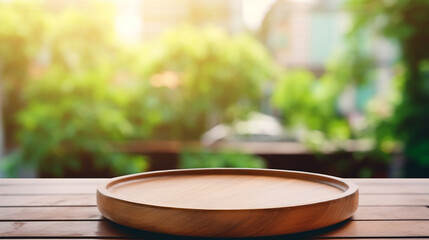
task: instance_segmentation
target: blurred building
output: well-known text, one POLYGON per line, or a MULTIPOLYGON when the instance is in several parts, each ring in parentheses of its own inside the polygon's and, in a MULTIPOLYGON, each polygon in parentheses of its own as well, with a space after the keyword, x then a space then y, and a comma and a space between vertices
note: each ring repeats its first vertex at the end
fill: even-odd
POLYGON ((340 10, 343 0, 309 0, 305 1, 289 0, 278 0, 271 8, 266 15, 260 30, 260 36, 262 40, 272 53, 277 61, 282 65, 290 67, 304 67, 309 68, 315 71, 321 71, 325 62, 333 52, 333 50, 341 44, 342 35, 345 30, 347 21, 347 15, 340 10))
MULTIPOLYGON (((181 24, 190 24, 198 26, 206 26, 213 25, 225 29, 232 34, 243 30, 242 9, 242 0, 129 0, 125 1, 121 0, 105 0, 104 2, 108 4, 113 4, 116 13, 115 20, 116 30, 121 39, 128 41, 138 41, 156 38, 164 32, 181 24)), ((43 0, 41 2, 45 8, 53 12, 60 12, 70 9, 74 9, 92 14, 91 6, 94 5, 92 0, 65 0, 61 1, 55 0, 43 0)))
MULTIPOLYGON (((286 68, 303 68, 311 71, 318 76, 324 73, 327 61, 346 44, 344 37, 349 28, 350 16, 343 8, 345 0, 277 0, 266 14, 259 31, 259 38, 270 51, 277 62, 286 68)), ((367 48, 374 58, 376 63, 376 72, 374 78, 374 83, 370 86, 348 87, 339 99, 339 109, 345 114, 351 114, 362 111, 368 99, 376 94, 380 96, 387 94, 392 86, 391 81, 393 76, 392 67, 397 57, 397 52, 393 44, 378 36, 367 34, 362 40, 362 47, 367 48)))
POLYGON ((142 33, 144 39, 156 37, 163 32, 180 24, 189 23, 199 26, 203 26, 212 25, 226 29, 230 32, 238 32, 242 28, 241 11, 241 0, 164 0, 146 0, 141 2, 143 26, 142 33))

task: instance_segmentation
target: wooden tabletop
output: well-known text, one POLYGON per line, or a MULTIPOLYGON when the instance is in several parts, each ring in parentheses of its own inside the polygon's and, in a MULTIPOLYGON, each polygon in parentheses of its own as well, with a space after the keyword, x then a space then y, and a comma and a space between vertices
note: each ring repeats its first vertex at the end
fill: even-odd
MULTIPOLYGON (((0 239, 122 239, 187 239, 178 237, 138 231, 117 225, 102 217, 97 208, 95 198, 96 187, 107 179, 0 179, 0 239)), ((429 238, 429 179, 349 179, 359 185, 360 196, 359 208, 351 220, 323 229, 295 235, 272 237, 267 239, 390 239, 429 238)))

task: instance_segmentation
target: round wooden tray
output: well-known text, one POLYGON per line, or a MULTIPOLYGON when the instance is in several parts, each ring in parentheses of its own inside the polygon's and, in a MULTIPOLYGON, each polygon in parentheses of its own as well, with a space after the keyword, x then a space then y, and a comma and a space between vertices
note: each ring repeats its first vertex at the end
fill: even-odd
POLYGON ((188 169, 186 170, 176 170, 149 172, 115 178, 99 187, 97 193, 97 202, 99 210, 106 218, 123 225, 143 230, 168 234, 203 237, 251 237, 277 235, 301 232, 324 227, 337 223, 351 217, 358 207, 358 189, 356 185, 338 178, 319 174, 292 171, 257 169, 188 169))

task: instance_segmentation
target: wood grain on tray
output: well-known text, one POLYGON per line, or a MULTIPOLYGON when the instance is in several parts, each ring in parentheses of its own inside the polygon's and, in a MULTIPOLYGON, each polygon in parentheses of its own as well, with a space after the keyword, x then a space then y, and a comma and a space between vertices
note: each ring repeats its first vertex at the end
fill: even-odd
POLYGON ((115 179, 99 187, 97 198, 99 209, 104 216, 120 224, 144 230, 177 235, 207 237, 244 237, 267 236, 293 233, 311 230, 335 224, 352 216, 358 206, 358 192, 355 184, 345 182, 341 179, 323 175, 289 171, 253 169, 196 169, 190 170, 161 171, 128 176, 115 179))

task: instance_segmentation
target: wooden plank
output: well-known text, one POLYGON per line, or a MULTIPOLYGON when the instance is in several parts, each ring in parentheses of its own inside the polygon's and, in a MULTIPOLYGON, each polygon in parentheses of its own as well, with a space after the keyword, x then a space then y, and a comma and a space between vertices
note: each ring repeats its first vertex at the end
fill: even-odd
MULTIPOLYGON (((103 219, 96 206, 89 206, 87 207, 24 207, 26 208, 18 207, 8 207, 0 209, 0 221, 12 221, 19 220, 23 221, 28 220, 35 221, 58 220, 99 220, 103 219)), ((429 220, 429 208, 424 206, 406 207, 368 207, 360 206, 352 218, 355 220, 429 220)))
POLYGON ((24 184, 6 185, 0 186, 0 196, 5 195, 30 195, 41 194, 50 195, 61 194, 59 195, 66 194, 95 194, 98 186, 99 185, 91 184, 54 184, 40 185, 24 184))
POLYGON ((24 207, 26 208, 18 207, 14 207, 0 208, 0 221, 28 220, 34 221, 55 220, 99 220, 104 219, 96 207, 92 206, 90 207, 24 207))
POLYGON ((20 195, 43 194, 81 194, 94 193, 99 185, 108 180, 109 179, 0 179, 0 195, 20 195))
POLYGON ((358 185, 359 189, 359 193, 362 195, 367 194, 429 194, 429 183, 428 185, 424 184, 408 185, 389 185, 376 184, 372 185, 358 185))
MULTIPOLYGON (((18 195, 41 194, 83 194, 94 193, 99 185, 107 179, 24 179, 0 179, 0 195, 18 195)), ((358 183, 360 195, 373 194, 429 194, 429 181, 417 179, 393 180, 389 182, 385 180, 369 179, 353 179, 352 182, 358 183)))
POLYGON ((326 233, 321 234, 320 237, 333 237, 337 238, 348 237, 366 237, 364 238, 376 237, 429 237, 429 221, 348 221, 348 222, 337 224, 339 225, 327 229, 326 233))
POLYGON ((79 195, 40 195, 24 196, 26 195, 18 196, 0 196, 0 206, 59 206, 82 205, 87 205, 96 206, 96 194, 83 194, 79 195))
POLYGON ((347 180, 354 182, 359 185, 363 185, 367 184, 371 185, 376 184, 398 185, 399 184, 429 184, 429 179, 427 178, 347 178, 347 180))
MULTIPOLYGON (((65 185, 69 184, 76 185, 82 185, 89 184, 98 185, 110 179, 106 178, 45 178, 29 178, 25 179, 25 178, 20 179, 16 178, 4 178, 0 180, 0 186, 9 185, 15 185, 19 184, 30 185, 59 185, 57 184, 65 185)), ((379 178, 381 179, 373 178, 349 178, 345 180, 349 180, 361 186, 366 185, 429 185, 429 179, 417 178, 379 178)))
POLYGON ((0 186, 9 185, 22 185, 20 184, 27 185, 60 185, 58 184, 65 185, 71 184, 74 185, 84 185, 89 184, 98 185, 102 183, 107 180, 109 179, 107 178, 2 178, 4 179, 0 179, 0 186))
POLYGON ((116 224, 106 221, 65 221, 59 222, 55 221, 45 222, 26 222, 20 221, 18 222, 0 222, 0 236, 18 238, 31 237, 35 238, 44 237, 58 238, 65 237, 115 237, 119 238, 124 237, 132 237, 132 235, 116 224))
POLYGON ((406 205, 429 206, 429 194, 408 195, 402 194, 383 194, 365 195, 361 194, 359 197, 359 206, 372 205, 390 206, 399 205, 406 205))
MULTIPOLYGON (((95 193, 98 186, 99 185, 91 184, 86 185, 82 184, 74 185, 73 184, 67 185, 54 184, 50 185, 32 185, 21 184, 17 185, 6 185, 0 186, 0 195, 20 195, 43 194, 49 194, 53 195, 58 194, 84 194, 95 193)), ((429 185, 423 184, 414 185, 410 184, 404 185, 389 185, 376 184, 372 185, 359 185, 359 190, 361 195, 372 194, 429 194, 429 185)))
POLYGON ((347 179, 357 184, 359 188, 360 194, 425 194, 429 193, 429 179, 378 179, 363 178, 359 179, 347 179))
MULTIPOLYGON (((0 179, 0 195, 25 194, 65 194, 94 193, 97 186, 109 179, 0 179)), ((429 194, 429 179, 348 179, 351 181, 357 183, 361 194, 390 194, 394 193, 401 194, 429 194)))
POLYGON ((382 206, 372 207, 368 207, 360 206, 356 212, 353 217, 353 220, 429 220, 429 208, 424 206, 406 207, 386 207, 382 206))
MULTIPOLYGON (((166 236, 141 231, 137 231, 114 224, 109 221, 64 221, 58 222, 54 221, 50 222, 0 222, 0 236, 5 237, 22 238, 29 237, 38 238, 49 237, 53 238, 58 237, 78 237, 82 238, 89 237, 107 237, 118 238, 125 237, 149 239, 158 239, 166 236)), ((409 237, 429 237, 429 221, 348 221, 320 230, 305 233, 302 237, 340 238, 358 237, 373 238, 386 237, 384 238, 409 237)), ((284 239, 282 236, 277 239, 284 239)))
MULTIPOLYGON (((5 206, 50 206, 73 205, 96 205, 95 194, 70 195, 64 194, 62 195, 26 195, 0 196, 0 207, 5 206)), ((400 194, 370 195, 361 195, 359 197, 359 205, 364 206, 368 205, 375 206, 375 205, 386 206, 404 205, 413 206, 429 206, 429 194, 425 195, 404 195, 400 194)))
MULTIPOLYGON (((107 178, 20 178, 2 178, 0 181, 0 186, 3 185, 19 184, 44 185, 70 184, 93 184, 98 185, 109 179, 107 178)), ((395 185, 402 184, 411 185, 422 184, 429 185, 429 179, 421 178, 348 178, 345 180, 349 180, 359 185, 380 185, 378 184, 387 185, 395 185)))

